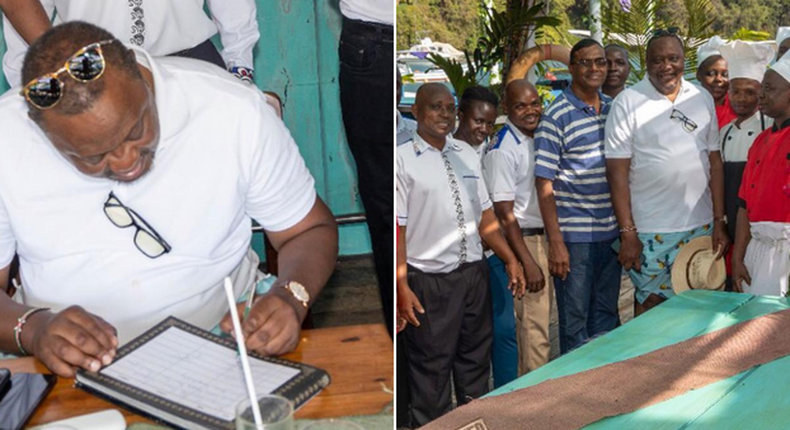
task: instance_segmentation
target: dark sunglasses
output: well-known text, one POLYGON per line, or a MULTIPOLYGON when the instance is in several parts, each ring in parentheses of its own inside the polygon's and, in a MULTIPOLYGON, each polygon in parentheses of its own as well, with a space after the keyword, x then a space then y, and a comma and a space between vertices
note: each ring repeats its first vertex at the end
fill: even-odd
POLYGON ((698 125, 679 110, 673 108, 669 119, 678 120, 682 123, 685 130, 689 132, 695 131, 698 127, 698 125))
POLYGON ((95 80, 102 76, 105 69, 105 61, 101 46, 117 41, 113 39, 93 43, 82 48, 69 58, 59 70, 33 79, 24 86, 20 94, 29 102, 37 108, 43 110, 53 108, 62 98, 64 84, 59 77, 64 71, 75 80, 83 83, 95 80))
POLYGON ((171 246, 138 214, 133 210, 123 205, 113 192, 110 192, 107 200, 104 204, 104 213, 113 224, 120 228, 124 228, 132 226, 136 227, 136 232, 134 238, 134 244, 143 254, 150 258, 156 258, 171 251, 171 246))

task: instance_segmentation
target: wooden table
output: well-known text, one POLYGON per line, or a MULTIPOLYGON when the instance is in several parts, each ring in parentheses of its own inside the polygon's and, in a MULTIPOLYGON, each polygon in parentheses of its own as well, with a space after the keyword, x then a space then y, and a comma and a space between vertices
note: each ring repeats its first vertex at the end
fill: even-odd
MULTIPOLYGON (((546 380, 572 374, 637 356, 703 334, 733 325, 765 314, 790 308, 790 299, 711 291, 690 291, 675 297, 615 330, 492 392, 488 396, 495 396, 537 384, 546 380)), ((790 383, 790 355, 731 377, 631 413, 603 419, 584 428, 588 430, 638 429, 642 430, 697 429, 737 430, 742 429, 786 429, 790 420, 790 397, 786 394, 790 383)))
MULTIPOLYGON (((354 415, 365 415, 379 413, 394 397, 383 389, 393 390, 393 345, 384 325, 374 325, 361 325, 303 331, 301 340, 297 350, 283 358, 312 365, 326 370, 332 378, 331 384, 296 413, 295 418, 324 418, 354 415)), ((105 401, 74 387, 74 379, 58 378, 57 384, 31 419, 29 425, 41 424, 111 408, 121 410, 128 424, 151 421, 105 401)), ((49 373, 39 361, 33 358, 22 358, 0 362, 0 367, 10 368, 12 372, 49 373)))

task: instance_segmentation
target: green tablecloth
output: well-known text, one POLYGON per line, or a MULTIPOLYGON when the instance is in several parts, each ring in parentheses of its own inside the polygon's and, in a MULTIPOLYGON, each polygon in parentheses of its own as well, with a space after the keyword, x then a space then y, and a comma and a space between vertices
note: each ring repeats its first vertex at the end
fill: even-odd
MULTIPOLYGON (((752 296, 745 294, 705 291, 689 291, 670 300, 617 329, 488 394, 494 396, 534 385, 546 380, 568 375, 637 356, 684 340, 772 312, 790 308, 790 301, 786 298, 752 296)), ((628 414, 604 419, 586 427, 592 429, 790 429, 790 355, 694 391, 689 392, 666 401, 628 414)))

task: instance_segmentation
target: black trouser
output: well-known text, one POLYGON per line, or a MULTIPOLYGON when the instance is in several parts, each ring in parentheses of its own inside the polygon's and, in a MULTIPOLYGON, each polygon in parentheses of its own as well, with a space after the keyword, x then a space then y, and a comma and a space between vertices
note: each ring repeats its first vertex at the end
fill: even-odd
POLYGON ((174 56, 190 58, 206 61, 214 64, 220 67, 224 70, 226 70, 226 66, 222 57, 214 45, 210 40, 207 40, 202 43, 194 47, 170 54, 168 56, 174 56))
POLYGON ((490 290, 488 286, 488 267, 485 259, 472 263, 466 263, 450 273, 438 274, 424 273, 412 267, 408 267, 408 284, 424 308, 425 313, 417 316, 421 325, 417 327, 410 326, 403 332, 406 336, 406 348, 411 388, 412 424, 416 427, 422 426, 451 410, 450 374, 452 374, 457 402, 462 405, 487 393, 490 368, 490 357, 493 334, 492 327, 492 308, 490 290))
POLYGON ((393 298, 394 286, 393 241, 395 226, 393 222, 393 139, 395 102, 393 88, 394 77, 393 68, 393 27, 344 18, 339 48, 340 67, 339 82, 343 119, 349 147, 356 163, 359 193, 366 213, 380 293, 388 330, 392 337, 393 331, 393 298))

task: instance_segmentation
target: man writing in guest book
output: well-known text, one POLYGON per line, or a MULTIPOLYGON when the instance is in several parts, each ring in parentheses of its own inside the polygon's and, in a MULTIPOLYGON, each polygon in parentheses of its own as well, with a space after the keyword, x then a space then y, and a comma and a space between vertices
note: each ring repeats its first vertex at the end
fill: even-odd
POLYGON ((314 191, 314 182, 287 129, 261 95, 211 65, 174 58, 151 58, 145 51, 127 48, 105 30, 86 23, 73 22, 52 28, 30 47, 23 68, 23 87, 0 96, 0 268, 0 287, 8 287, 10 261, 18 253, 22 286, 13 299, 0 294, 0 352, 35 356, 56 374, 69 378, 79 368, 94 371, 112 362, 117 347, 170 315, 208 330, 222 320, 221 329, 232 332, 222 280, 231 277, 237 297, 255 285, 258 257, 250 250, 251 218, 262 224, 279 255, 279 280, 256 300, 242 326, 248 348, 270 356, 294 350, 308 306, 329 278, 337 255, 337 230, 332 215, 314 191))

